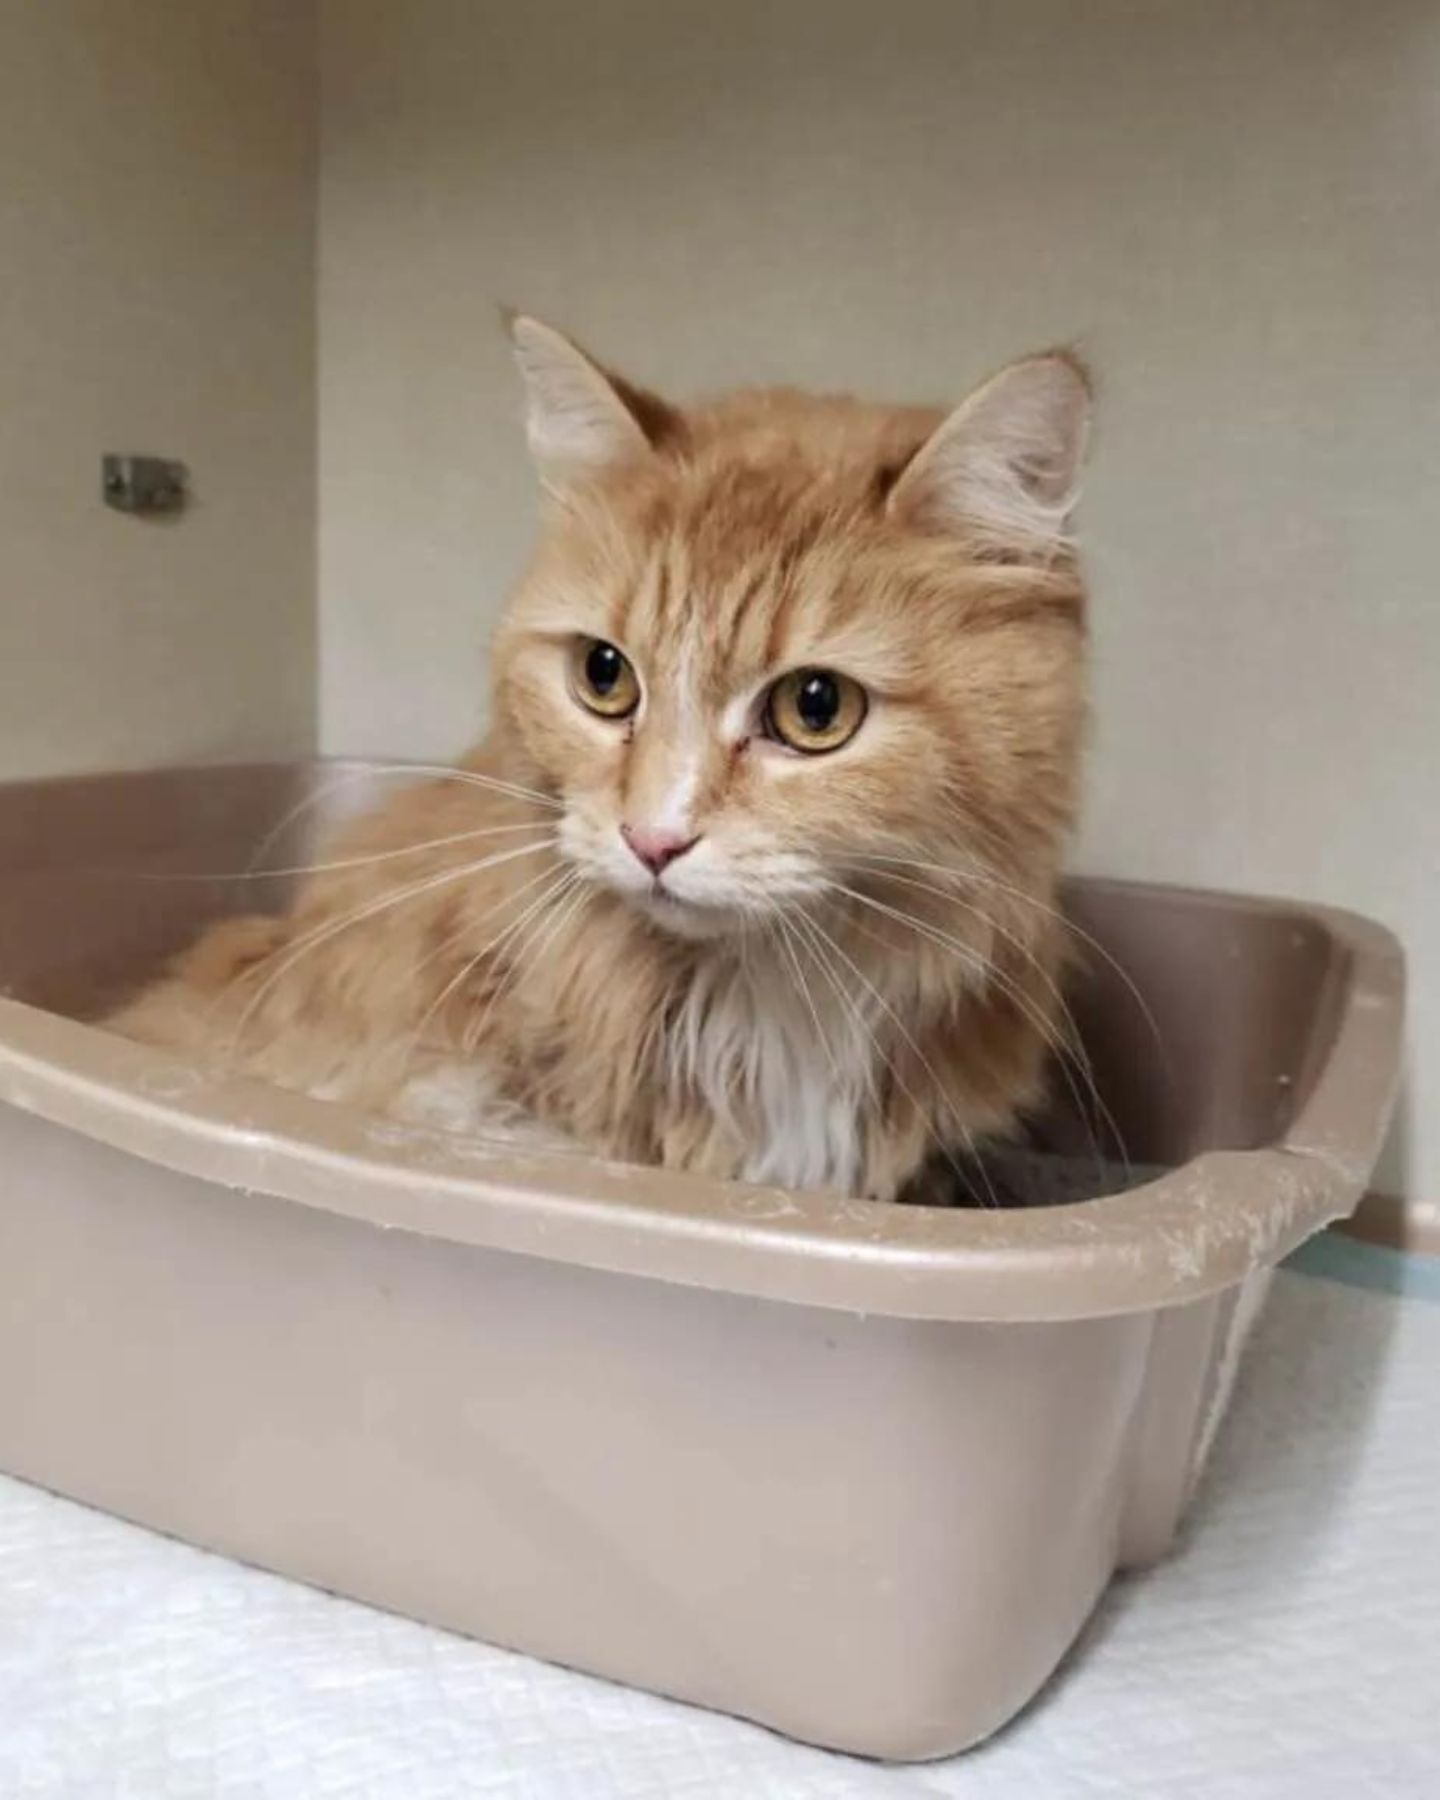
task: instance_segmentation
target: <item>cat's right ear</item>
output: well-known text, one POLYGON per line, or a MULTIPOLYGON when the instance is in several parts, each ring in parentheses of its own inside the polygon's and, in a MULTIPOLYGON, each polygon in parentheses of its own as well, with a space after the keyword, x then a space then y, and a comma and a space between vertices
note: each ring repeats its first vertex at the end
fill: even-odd
POLYGON ((512 313, 506 316, 513 348, 525 389, 527 439, 544 487, 558 498, 617 464, 649 455, 672 417, 663 403, 611 375, 561 332, 525 314, 512 313))
POLYGON ((985 383, 941 423, 898 477, 887 502, 891 516, 929 530, 963 533, 982 553, 1004 560, 1047 563, 1067 540, 1067 525, 1076 497, 1089 426, 1091 391, 1086 367, 1069 351, 1052 351, 1014 362, 985 383))

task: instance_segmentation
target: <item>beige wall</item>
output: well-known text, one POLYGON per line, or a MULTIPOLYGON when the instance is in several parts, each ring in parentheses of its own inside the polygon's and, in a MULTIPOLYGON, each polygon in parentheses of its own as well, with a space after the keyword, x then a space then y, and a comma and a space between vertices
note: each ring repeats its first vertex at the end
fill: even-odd
POLYGON ((1083 864, 1108 870, 1319 897, 1376 912, 1409 940, 1415 979, 1413 1091, 1385 1175, 1440 1194, 1440 611, 1434 542, 1440 475, 1439 9, 1425 0, 1198 0, 1154 5, 740 0, 708 9, 655 0, 517 6, 450 0, 336 0, 326 8, 322 220, 322 720, 327 749, 444 755, 473 730, 480 710, 482 638, 531 534, 532 499, 494 303, 512 299, 570 326, 645 379, 683 391, 775 376, 896 396, 952 396, 999 359, 1078 334, 1101 373, 1101 430, 1086 516, 1096 593, 1098 731, 1083 864))
POLYGON ((314 713, 314 51, 311 9, 293 0, 0 0, 0 772, 4 777, 306 748, 312 740, 314 713), (100 455, 108 449, 178 455, 192 467, 197 506, 178 523, 147 523, 110 512, 98 500, 100 455))

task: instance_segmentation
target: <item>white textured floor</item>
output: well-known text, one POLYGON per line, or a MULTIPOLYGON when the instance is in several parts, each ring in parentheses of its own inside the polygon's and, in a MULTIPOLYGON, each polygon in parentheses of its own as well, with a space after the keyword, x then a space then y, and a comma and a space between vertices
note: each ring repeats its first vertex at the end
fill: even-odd
POLYGON ((1116 1588, 1063 1674, 1010 1730, 972 1755, 918 1768, 883 1768, 789 1744, 759 1730, 436 1633, 187 1549, 14 1482, 0 1480, 0 1794, 8 1800, 160 1800, 216 1795, 231 1800, 455 1800, 504 1795, 537 1800, 840 1800, 951 1796, 1230 1800, 1359 1800, 1440 1794, 1440 1278, 1377 1252, 1328 1258, 1349 1280, 1281 1273, 1185 1546, 1165 1567, 1116 1588), (1351 1283, 1405 1279, 1417 1296, 1403 1299, 1351 1283))

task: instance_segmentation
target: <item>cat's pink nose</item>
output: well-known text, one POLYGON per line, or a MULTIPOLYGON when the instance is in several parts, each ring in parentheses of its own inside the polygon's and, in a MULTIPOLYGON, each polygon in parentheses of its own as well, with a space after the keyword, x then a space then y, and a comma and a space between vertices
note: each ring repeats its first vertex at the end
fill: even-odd
POLYGON ((687 852, 699 839, 695 836, 687 836, 682 833, 634 826, 623 823, 619 827, 621 836, 635 857, 655 876, 659 876, 668 865, 687 852))

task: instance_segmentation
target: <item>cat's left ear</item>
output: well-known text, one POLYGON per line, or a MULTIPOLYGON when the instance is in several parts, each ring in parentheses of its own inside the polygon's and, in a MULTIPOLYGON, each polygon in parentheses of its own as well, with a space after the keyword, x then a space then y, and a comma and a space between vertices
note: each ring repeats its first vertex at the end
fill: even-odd
POLYGON ((527 438, 545 488, 560 496, 577 485, 625 461, 646 457, 673 428, 675 416, 663 402, 609 373, 560 331, 524 314, 511 314, 508 321, 513 348, 525 388, 527 438))
POLYGON ((902 471, 886 502, 891 515, 925 529, 956 532, 974 540, 981 551, 1008 560, 1047 562, 1065 542, 1068 519, 1075 503, 1089 426, 1091 390, 1085 366, 1066 350, 1026 358, 999 371, 944 420, 902 471))

